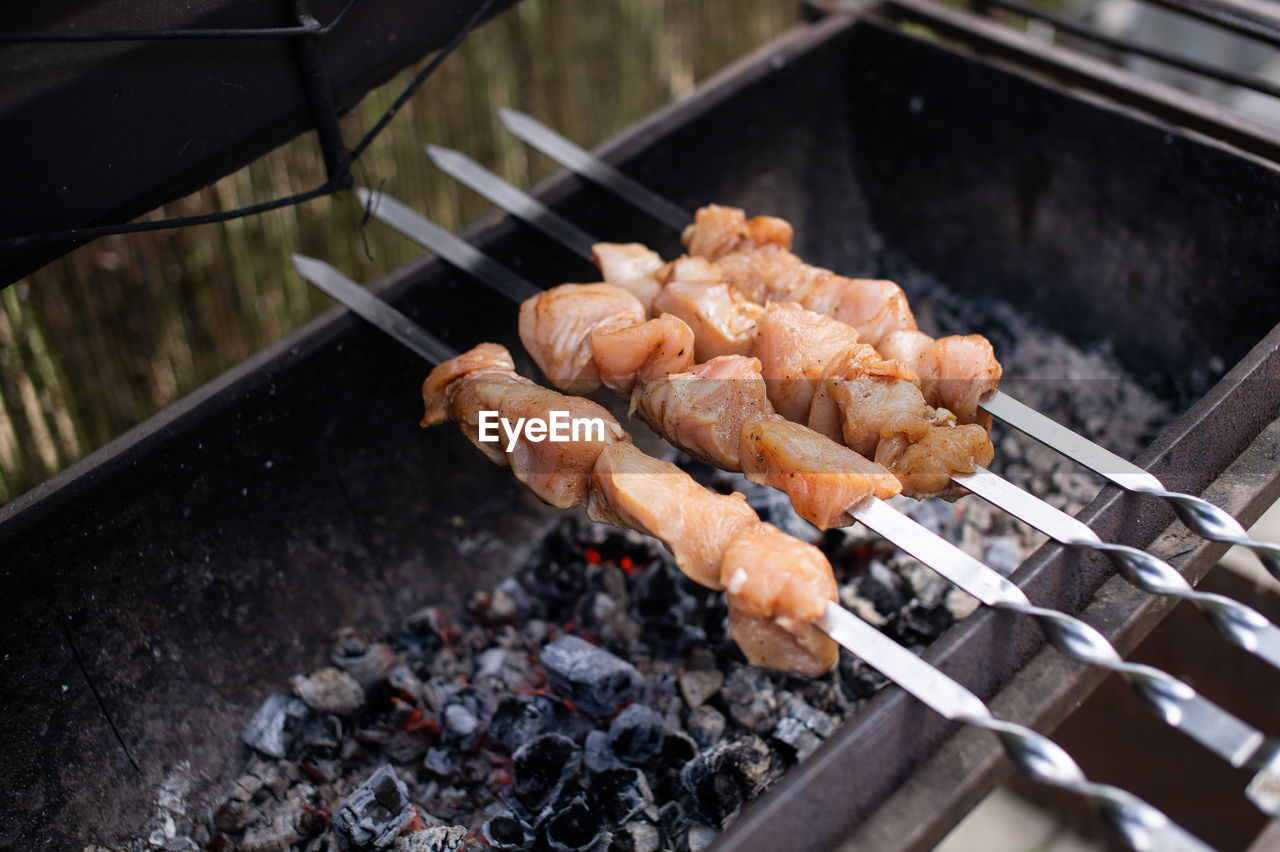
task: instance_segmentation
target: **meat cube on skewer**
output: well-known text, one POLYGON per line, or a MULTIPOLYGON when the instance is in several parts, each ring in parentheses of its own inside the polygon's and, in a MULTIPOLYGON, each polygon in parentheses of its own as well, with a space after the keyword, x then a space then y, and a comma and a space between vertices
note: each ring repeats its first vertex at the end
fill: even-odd
POLYGON ((544 500, 563 509, 586 503, 591 518, 652 534, 671 549, 681 570, 695 582, 717 589, 734 584, 729 600, 731 634, 742 637, 740 645, 750 663, 815 677, 836 663, 837 646, 811 624, 837 596, 830 565, 820 551, 762 523, 740 494, 725 496, 708 492, 675 465, 645 456, 604 410, 590 401, 544 389, 513 372, 510 355, 500 345, 484 344, 436 367, 424 382, 425 426, 454 419, 481 450, 491 446, 478 438, 481 412, 495 411, 505 417, 546 417, 555 410, 608 418, 612 425, 604 440, 586 437, 563 441, 533 441, 523 437, 499 453, 485 453, 494 461, 509 464, 516 476, 544 500))

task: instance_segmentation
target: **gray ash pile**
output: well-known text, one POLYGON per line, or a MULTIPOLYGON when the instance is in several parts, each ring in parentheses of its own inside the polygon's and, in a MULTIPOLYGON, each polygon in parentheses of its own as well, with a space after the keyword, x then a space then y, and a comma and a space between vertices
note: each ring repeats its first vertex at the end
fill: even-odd
MULTIPOLYGON (((269 850, 422 852, 465 848, 639 850, 703 848, 776 777, 815 749, 885 681, 848 654, 830 674, 812 681, 748 667, 726 634, 723 597, 686 581, 663 548, 639 536, 567 519, 545 541, 538 555, 520 573, 470 600, 465 617, 455 623, 436 608, 424 608, 379 642, 339 630, 327 665, 291 681, 291 693, 269 696, 243 730, 249 756, 243 772, 208 821, 160 826, 128 848, 260 852, 269 850)), ((888 632, 923 647, 952 622, 947 609, 886 567, 889 548, 832 534, 822 538, 842 580, 842 595, 862 600, 888 632)))

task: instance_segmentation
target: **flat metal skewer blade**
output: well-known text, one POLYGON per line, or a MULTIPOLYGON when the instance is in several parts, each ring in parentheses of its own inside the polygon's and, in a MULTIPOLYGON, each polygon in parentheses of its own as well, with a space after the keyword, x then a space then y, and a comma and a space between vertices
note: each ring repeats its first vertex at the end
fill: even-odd
POLYGON ((544 233, 588 261, 592 261, 595 239, 526 193, 518 190, 503 179, 458 151, 429 144, 425 149, 434 163, 444 172, 488 199, 505 211, 544 233))
POLYGON ((421 245, 447 262, 470 273, 504 295, 518 303, 538 294, 541 290, 460 238, 441 227, 391 196, 357 187, 356 193, 362 204, 373 216, 421 245))
POLYGON ((869 497, 848 511, 852 517, 990 607, 1007 603, 1030 605, 1022 590, 990 568, 881 500, 869 497))
POLYGON ((498 108, 498 116, 511 133, 576 174, 608 189, 678 232, 695 220, 692 214, 659 195, 527 114, 507 108, 498 108))
POLYGON ((358 315, 433 364, 438 364, 458 355, 456 351, 438 338, 428 333, 402 313, 380 298, 362 287, 325 262, 295 253, 292 257, 295 266, 304 278, 358 315))

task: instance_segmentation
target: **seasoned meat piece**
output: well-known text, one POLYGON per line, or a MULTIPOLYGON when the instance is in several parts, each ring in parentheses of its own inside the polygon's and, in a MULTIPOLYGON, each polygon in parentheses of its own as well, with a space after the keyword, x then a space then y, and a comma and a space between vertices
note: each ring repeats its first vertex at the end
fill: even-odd
POLYGON ((914 441, 920 439, 934 427, 954 423, 948 411, 931 408, 924 400, 918 387, 909 382, 864 375, 846 379, 839 373, 829 379, 824 388, 840 414, 840 434, 847 445, 861 455, 872 457, 881 441, 899 435, 914 441))
POLYGON ((802 422, 809 420, 815 394, 824 379, 851 379, 867 376, 910 383, 915 381, 915 375, 898 361, 885 361, 869 346, 857 342, 856 335, 849 326, 791 303, 774 303, 769 305, 758 323, 753 354, 760 359, 771 399, 777 411, 790 419, 802 422))
POLYGON ((658 254, 645 246, 637 243, 622 244, 598 243, 593 246, 593 260, 608 284, 621 287, 634 295, 643 305, 648 316, 654 315, 653 301, 663 287, 656 275, 666 264, 658 254))
POLYGON ((792 228, 786 221, 775 217, 761 216, 747 220, 742 209, 715 205, 708 205, 695 212, 695 223, 687 227, 681 237, 690 254, 715 261, 724 255, 742 248, 766 245, 776 245, 786 249, 791 248, 792 228))
POLYGON ((618 443, 604 450, 599 457, 592 475, 586 511, 593 520, 638 530, 658 538, 671 550, 681 571, 696 583, 715 589, 722 588, 720 565, 729 542, 738 531, 760 521, 741 494, 719 495, 704 488, 673 464, 650 457, 630 444, 618 443))
POLYGON ((743 423, 753 415, 771 413, 758 360, 739 356, 725 356, 710 360, 686 372, 674 374, 639 387, 633 397, 632 405, 656 431, 697 459, 712 465, 732 470, 740 469, 739 449, 743 423))
POLYGON ((743 472, 749 480, 787 493, 798 515, 821 529, 850 525, 853 520, 847 510, 866 498, 887 499, 902 491, 898 481, 888 470, 856 453, 847 447, 777 414, 756 416, 744 424, 740 454, 743 472))
POLYGON ((665 286, 654 301, 654 309, 679 317, 692 329, 695 340, 695 358, 699 362, 724 355, 750 355, 757 320, 764 311, 759 305, 739 296, 723 283, 686 282, 674 280, 665 286))
POLYGON ((668 314, 664 314, 657 318, 630 327, 595 329, 590 334, 590 344, 594 361, 604 384, 613 391, 625 397, 631 394, 637 382, 651 381, 671 374, 686 371, 694 362, 694 335, 686 323, 668 314))
POLYGON ((605 284, 564 284, 524 301, 519 311, 519 331, 522 343, 546 376, 557 387, 569 393, 587 393, 600 385, 600 375, 592 356, 590 337, 591 331, 632 326, 645 321, 645 310, 640 301, 623 289, 605 284), (571 303, 572 307, 567 309, 561 302, 571 303))
POLYGON ((902 483, 903 493, 918 499, 935 496, 952 499, 964 491, 950 485, 949 480, 953 475, 973 472, 976 465, 989 465, 995 454, 986 430, 977 424, 933 428, 922 438, 911 443, 901 435, 880 443, 875 456, 876 461, 888 467, 902 483))
POLYGON ((585 501, 591 471, 604 448, 618 442, 630 442, 630 437, 606 409, 588 400, 548 390, 511 371, 510 353, 496 344, 483 344, 435 368, 424 383, 424 401, 427 411, 422 423, 429 426, 449 419, 457 422, 464 433, 492 462, 510 465, 514 475, 542 500, 558 508, 571 508, 585 501), (598 418, 602 427, 579 435, 579 440, 531 440, 521 427, 533 417, 553 424, 557 418, 551 412, 563 412, 563 420, 598 418), (516 435, 514 439, 501 424, 502 418, 516 435), (495 440, 482 440, 482 430, 495 440))
POLYGON ((452 358, 434 368, 423 383, 422 390, 425 408, 425 413, 420 425, 424 427, 438 424, 447 419, 449 401, 445 390, 456 378, 483 370, 496 370, 500 372, 514 372, 514 363, 509 352, 498 344, 482 343, 468 351, 452 358))
POLYGON ((951 409, 961 423, 977 423, 990 430, 991 416, 977 409, 982 396, 999 386, 1002 370, 989 341, 981 335, 954 335, 933 339, 921 333, 900 332, 888 336, 881 348, 886 357, 901 358, 918 373, 925 396, 931 403, 951 409))
POLYGON ((721 581, 728 594, 730 636, 738 643, 751 664, 816 676, 830 669, 838 660, 838 647, 811 623, 824 612, 828 601, 836 600, 837 586, 829 563, 818 548, 793 538, 762 522, 737 531, 725 552, 721 566, 721 581))
MULTIPOLYGON (((802 294, 797 294, 799 303, 809 310, 831 317, 850 326, 855 330, 860 341, 877 348, 886 335, 899 330, 914 330, 917 326, 905 294, 897 284, 889 280, 866 279, 853 279, 832 275, 813 285, 802 294)), ((894 358, 898 356, 881 351, 884 358, 894 358)))

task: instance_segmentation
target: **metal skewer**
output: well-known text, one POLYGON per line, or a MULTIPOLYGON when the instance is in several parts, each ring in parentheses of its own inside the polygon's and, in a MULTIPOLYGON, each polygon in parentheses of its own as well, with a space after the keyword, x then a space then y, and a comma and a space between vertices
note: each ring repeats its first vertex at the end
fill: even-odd
MULTIPOLYGON (((1126 662, 1100 632, 1081 620, 1057 611, 1033 605, 1022 590, 994 570, 881 501, 869 497, 847 510, 852 517, 986 605, 1033 618, 1056 648, 1073 660, 1119 673, 1149 707, 1169 725, 1184 732, 1235 767, 1248 766, 1259 771, 1245 792, 1262 811, 1280 817, 1280 795, 1272 792, 1280 782, 1280 761, 1272 764, 1279 745, 1225 710, 1196 693, 1191 686, 1154 667, 1126 662)), ((544 291, 492 260, 460 238, 439 227, 394 198, 357 189, 361 202, 378 218, 464 272, 508 294, 517 304, 544 291)), ((984 470, 974 484, 996 481, 1001 496, 1026 494, 984 470)), ((1154 561, 1181 580, 1178 572, 1143 551, 1135 551, 1140 557, 1126 556, 1137 562, 1154 561)), ((1273 631, 1272 648, 1280 648, 1280 633, 1263 618, 1262 623, 1273 631)), ((1092 531, 1069 516, 1062 516, 1092 535, 1092 531)), ((1071 528, 1078 538, 1088 538, 1071 528)))
MULTIPOLYGON (((1205 852, 1211 848, 1172 821, 1165 814, 1134 795, 1116 787, 1089 781, 1074 760, 1051 740, 1025 726, 998 719, 976 695, 837 604, 829 603, 823 616, 813 623, 831 638, 945 718, 991 731, 997 736, 1013 763, 1033 780, 1079 794, 1098 810, 1101 817, 1134 849, 1179 852, 1205 852)), ((304 278, 433 364, 456 354, 447 345, 415 325, 412 321, 323 261, 295 254, 292 260, 304 278)))
MULTIPOLYGON (((974 474, 951 477, 957 483, 1064 544, 1104 551, 1127 580, 1144 591, 1187 599, 1199 607, 1214 626, 1232 642, 1280 669, 1280 630, 1255 610, 1222 596, 1196 592, 1174 567, 1136 548, 1104 543, 1087 527, 1038 498, 979 467, 974 474)), ((427 152, 440 168, 516 216, 589 259, 596 239, 567 221, 533 197, 513 187, 460 152, 429 145, 427 152)), ((1105 469, 1108 464, 1094 459, 1103 453, 1132 471, 1122 482, 1131 484, 1145 478, 1157 483, 1153 476, 1002 394, 997 394, 998 410, 1022 408, 1026 416, 1014 416, 1020 422, 1043 422, 1065 433, 1061 439, 1095 451, 1083 455, 1105 469)), ((382 196, 383 209, 374 213, 432 250, 425 240, 432 238, 437 245, 452 234, 437 228, 435 234, 413 234, 403 229, 414 227, 421 217, 400 203, 382 196)), ((1224 516, 1225 512, 1189 495, 1175 495, 1203 505, 1224 516)), ((366 204, 371 196, 365 190, 357 190, 366 204)), ((488 269, 469 270, 482 279, 488 269)), ((1056 441, 1045 440, 1052 448, 1056 441)), ((1226 516, 1238 528, 1240 524, 1226 516)))
MULTIPOLYGON (((1224 510, 1194 495, 1168 490, 1157 477, 1056 422, 999 390, 994 390, 979 403, 985 411, 1128 491, 1162 498, 1169 501, 1184 524, 1202 537, 1252 550, 1273 577, 1280 579, 1280 544, 1254 540, 1237 520, 1224 510)), ((612 192, 678 232, 694 222, 694 216, 600 160, 587 151, 527 114, 501 107, 498 111, 500 119, 511 133, 570 170, 612 192)))

